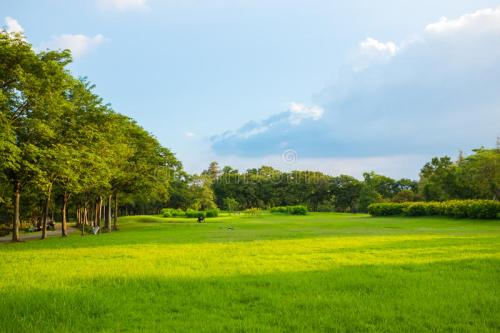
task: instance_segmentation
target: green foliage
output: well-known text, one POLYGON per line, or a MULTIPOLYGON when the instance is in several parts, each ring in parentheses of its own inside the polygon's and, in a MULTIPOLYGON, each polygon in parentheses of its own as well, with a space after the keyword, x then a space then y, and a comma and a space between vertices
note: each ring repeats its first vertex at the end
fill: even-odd
POLYGON ((245 214, 251 216, 260 216, 262 214, 262 210, 260 208, 252 207, 254 208, 249 208, 244 211, 245 214))
POLYGON ((458 218, 487 219, 494 219, 499 217, 500 211, 500 202, 493 200, 453 200, 441 202, 419 202, 397 203, 377 203, 369 205, 368 212, 374 216, 389 216, 393 215, 414 216, 446 216, 458 218))
POLYGON ((160 212, 160 214, 164 217, 180 217, 193 218, 197 218, 201 216, 209 218, 214 217, 218 217, 219 215, 219 211, 218 209, 214 209, 203 211, 188 209, 185 212, 181 209, 167 208, 163 208, 160 212))
POLYGON ((224 209, 230 212, 233 212, 238 210, 239 208, 239 204, 237 200, 233 198, 229 197, 223 199, 223 205, 224 209))
POLYGON ((410 202, 415 201, 416 196, 414 192, 413 191, 409 189, 404 189, 406 190, 402 190, 399 192, 393 197, 391 201, 400 203, 405 202, 410 202))
POLYGON ((205 211, 200 211, 191 209, 187 209, 185 213, 185 217, 187 218, 191 218, 206 217, 206 215, 207 215, 205 211))
POLYGON ((295 206, 279 206, 271 208, 270 211, 272 213, 280 213, 294 215, 307 215, 308 211, 307 207, 302 205, 297 205, 295 206))
POLYGON ((381 202, 383 201, 383 198, 381 194, 377 192, 374 188, 367 184, 363 184, 360 191, 359 196, 357 203, 357 210, 360 212, 366 212, 371 204, 381 202))
POLYGON ((167 208, 163 208, 160 213, 163 217, 181 217, 185 216, 185 212, 183 210, 179 209, 167 208))
POLYGON ((206 213, 206 217, 209 218, 214 217, 218 217, 219 215, 219 210, 217 209, 210 209, 212 210, 208 210, 204 213, 206 213))

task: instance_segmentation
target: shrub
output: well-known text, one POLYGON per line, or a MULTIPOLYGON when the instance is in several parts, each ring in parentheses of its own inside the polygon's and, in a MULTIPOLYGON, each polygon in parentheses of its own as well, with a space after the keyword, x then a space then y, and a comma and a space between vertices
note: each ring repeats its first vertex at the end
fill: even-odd
POLYGON ((287 207, 285 206, 275 206, 277 207, 272 207, 270 210, 271 213, 287 213, 287 207))
POLYGON ((165 208, 161 210, 160 213, 163 217, 180 217, 185 215, 184 211, 181 209, 179 209, 165 208))
POLYGON ((218 217, 219 213, 219 210, 217 209, 210 209, 212 210, 207 210, 206 213, 206 217, 209 218, 214 217, 218 217))
POLYGON ((272 213, 279 213, 295 215, 305 215, 309 212, 308 211, 307 207, 302 205, 299 205, 295 206, 279 206, 271 208, 270 211, 272 213))
POLYGON ((417 216, 446 216, 458 218, 487 219, 494 219, 499 217, 500 211, 500 202, 493 200, 452 200, 441 202, 417 202, 395 203, 381 203, 371 204, 368 209, 369 213, 374 216, 389 216, 394 215, 417 216))
POLYGON ((413 202, 415 203, 410 203, 405 205, 405 206, 402 210, 403 215, 410 216, 425 216, 427 215, 426 211, 426 207, 427 203, 423 202, 413 202))
POLYGON ((172 214, 173 209, 169 208, 163 208, 160 212, 160 214, 164 217, 170 217, 174 216, 172 214))
POLYGON ((289 206, 289 214, 296 215, 307 215, 308 211, 307 207, 302 205, 297 205, 299 206, 289 206))
POLYGON ((187 211, 186 209, 185 215, 187 218, 191 218, 206 217, 206 213, 205 211, 201 211, 189 209, 187 211))
POLYGON ((376 203, 369 205, 368 210, 369 214, 376 216, 382 216, 401 215, 403 212, 403 210, 406 206, 406 204, 400 203, 376 203))
POLYGON ((172 216, 175 217, 181 217, 185 215, 185 212, 181 209, 176 209, 172 210, 172 216))
POLYGON ((245 210, 245 214, 253 216, 256 216, 261 215, 261 209, 259 208, 249 208, 245 210))

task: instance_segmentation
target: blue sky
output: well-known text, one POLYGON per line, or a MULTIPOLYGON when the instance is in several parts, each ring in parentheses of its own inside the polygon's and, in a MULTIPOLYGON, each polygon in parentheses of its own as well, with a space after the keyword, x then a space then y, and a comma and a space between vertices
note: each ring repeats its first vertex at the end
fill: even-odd
POLYGON ((500 128, 500 1, 474 0, 367 1, 195 0, 98 0, 76 1, 48 0, 3 0, 0 4, 0 17, 8 29, 22 29, 35 48, 71 48, 76 56, 71 68, 74 74, 86 76, 97 85, 97 92, 119 112, 132 117, 175 152, 188 171, 199 172, 213 159, 243 169, 264 164, 283 169, 312 169, 334 174, 346 173, 359 177, 363 171, 374 170, 391 176, 416 178, 420 167, 433 155, 454 155, 478 146, 494 146, 500 128))

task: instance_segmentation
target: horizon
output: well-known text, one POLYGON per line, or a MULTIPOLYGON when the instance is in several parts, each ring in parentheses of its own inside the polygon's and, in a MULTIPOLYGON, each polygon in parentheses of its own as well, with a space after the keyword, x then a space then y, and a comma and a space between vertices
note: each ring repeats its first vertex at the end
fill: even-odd
POLYGON ((69 3, 53 0, 40 1, 28 7, 19 2, 9 0, 0 4, 3 26, 12 31, 22 31, 36 50, 70 48, 75 60, 70 67, 73 74, 87 77, 96 87, 96 92, 118 112, 133 118, 179 158, 188 172, 201 172, 212 161, 242 170, 268 165, 283 171, 298 170, 320 171, 330 175, 346 174, 359 178, 363 172, 373 171, 395 178, 417 178, 420 168, 433 157, 448 155, 455 160, 461 151, 467 154, 474 148, 493 147, 499 134, 500 112, 500 45, 490 42, 500 37, 500 1, 445 1, 436 5, 432 1, 395 3, 385 1, 374 4, 361 1, 338 4, 326 4, 319 1, 267 2, 225 1, 196 3, 191 1, 180 3, 139 0, 101 0, 69 3))

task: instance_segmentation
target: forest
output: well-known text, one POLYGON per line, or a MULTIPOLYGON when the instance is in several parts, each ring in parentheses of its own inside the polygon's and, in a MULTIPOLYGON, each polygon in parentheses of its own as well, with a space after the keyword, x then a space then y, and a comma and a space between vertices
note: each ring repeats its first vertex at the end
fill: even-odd
POLYGON ((118 215, 157 214, 163 208, 206 210, 217 208, 230 211, 243 210, 251 208, 268 209, 276 206, 305 205, 310 211, 366 212, 370 204, 381 202, 440 201, 454 199, 498 199, 500 188, 500 149, 477 148, 468 157, 461 154, 455 162, 448 156, 434 158, 422 167, 419 180, 393 178, 367 171, 360 180, 348 175, 331 176, 320 172, 302 171, 282 172, 268 166, 241 171, 213 162, 200 175, 191 175, 184 171, 181 163, 169 149, 162 146, 157 139, 133 120, 117 112, 94 92, 94 87, 87 78, 75 78, 67 68, 72 60, 69 51, 35 51, 21 34, 0 33, 0 85, 0 215, 3 233, 12 231, 12 240, 18 240, 19 229, 36 227, 42 230, 42 238, 46 238, 47 225, 56 220, 62 222, 62 236, 67 235, 67 224, 70 219, 83 228, 100 226, 103 231, 118 230, 117 219, 118 215))

